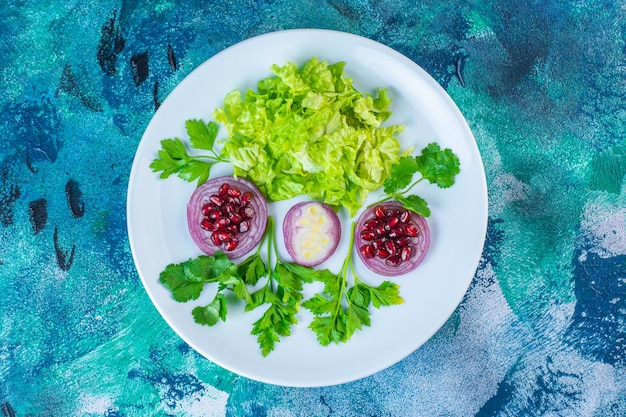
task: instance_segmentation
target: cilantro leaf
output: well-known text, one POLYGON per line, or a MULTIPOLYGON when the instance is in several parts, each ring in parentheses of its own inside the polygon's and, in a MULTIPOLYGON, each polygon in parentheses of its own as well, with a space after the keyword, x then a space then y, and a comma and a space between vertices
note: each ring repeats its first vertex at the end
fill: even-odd
POLYGON ((430 209, 425 199, 416 195, 410 195, 404 196, 398 195, 394 197, 400 202, 405 208, 423 216, 424 217, 429 217, 431 213, 430 209))
POLYGON ((201 278, 186 273, 186 269, 184 264, 170 264, 161 273, 158 280, 167 288, 169 289, 174 299, 179 302, 184 302, 197 299, 199 297, 204 285, 204 283, 201 278))
POLYGON ((211 326, 215 325, 220 319, 225 322, 227 313, 227 305, 225 296, 222 293, 218 292, 212 302, 206 306, 202 307, 198 306, 192 310, 192 314, 196 323, 211 326))
POLYGON ((432 184, 436 184, 441 188, 447 188, 453 185, 455 181, 455 177, 460 171, 460 162, 457 156, 453 153, 451 149, 441 149, 439 145, 433 142, 427 145, 422 151, 421 155, 415 157, 417 168, 423 178, 427 180, 432 184))
POLYGON ((399 159, 398 163, 393 165, 391 171, 390 175, 383 184, 383 191, 389 195, 396 193, 409 186, 415 173, 417 172, 418 166, 416 159, 412 156, 404 156, 399 159))

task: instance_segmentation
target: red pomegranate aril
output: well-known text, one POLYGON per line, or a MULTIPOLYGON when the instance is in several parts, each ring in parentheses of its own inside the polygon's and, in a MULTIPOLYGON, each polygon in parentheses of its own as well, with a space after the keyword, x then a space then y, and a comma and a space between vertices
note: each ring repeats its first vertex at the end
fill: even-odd
POLYGON ((239 189, 233 188, 229 188, 227 191, 229 196, 234 197, 240 197, 242 193, 241 192, 239 189))
POLYGON ((404 236, 399 238, 396 240, 397 246, 398 244, 401 248, 402 247, 408 246, 411 242, 411 238, 407 236, 404 236))
POLYGON ((230 188, 229 184, 227 183, 225 183, 221 185, 219 189, 219 196, 223 196, 222 197, 227 195, 230 188))
POLYGON ((374 248, 374 249, 378 249, 383 247, 385 243, 385 239, 381 238, 380 238, 373 241, 372 244, 374 248))
POLYGON ((385 259, 390 256, 390 253, 384 248, 379 248, 378 250, 377 248, 376 254, 379 258, 384 259, 385 259))
POLYGON ((215 205, 214 205, 211 203, 207 203, 203 205, 201 210, 203 215, 206 216, 208 216, 212 210, 213 211, 215 209, 215 205))
POLYGON ((239 226, 236 224, 231 224, 224 229, 232 234, 235 235, 238 233, 239 233, 239 226))
POLYGON ((243 220, 239 223, 238 228, 240 233, 244 233, 248 231, 250 227, 250 223, 249 220, 243 220))
POLYGON ((213 222, 206 218, 205 218, 200 222, 200 226, 205 230, 209 231, 213 231, 215 230, 215 226, 213 222))
POLYGON ((408 223, 408 222, 410 219, 411 215, 409 211, 404 211, 401 213, 399 218, 402 223, 408 223))
POLYGON ((386 235, 388 231, 386 227, 386 224, 381 224, 374 230, 377 236, 381 237, 386 235))
POLYGON ((218 195, 211 195, 209 198, 210 201, 217 206, 221 206, 224 202, 224 199, 218 195))
POLYGON ((397 250, 396 245, 392 240, 386 240, 384 244, 385 249, 391 254, 395 254, 397 250))
POLYGON ((389 231, 388 236, 389 238, 394 239, 401 237, 404 235, 404 232, 402 228, 397 226, 396 226, 389 231))
POLYGON ((411 257, 413 253, 413 249, 409 246, 405 246, 404 248, 403 246, 400 252, 400 258, 403 262, 406 261, 411 258, 411 257))
POLYGON ((379 220, 378 220, 374 218, 367 220, 364 224, 365 228, 368 229, 373 230, 377 227, 379 226, 379 220))
POLYGON ((214 210, 207 216, 210 220, 215 221, 221 217, 222 217, 222 215, 221 211, 217 210, 214 210))
POLYGON ((250 192, 244 192, 241 198, 241 203, 244 204, 244 205, 249 203, 254 197, 254 195, 250 192))
POLYGON ((375 232, 371 230, 366 229, 361 231, 361 238, 366 241, 372 241, 376 238, 376 234, 375 232))
POLYGON ((249 206, 244 206, 246 207, 242 207, 239 212, 244 219, 250 219, 255 216, 255 212, 253 208, 249 206))
POLYGON ((232 251, 238 247, 239 241, 236 237, 224 242, 223 244, 223 248, 227 251, 232 251))
POLYGON ((391 256, 386 259, 385 262, 388 266, 396 267, 400 264, 402 260, 401 260, 400 256, 394 255, 396 256, 391 256))
POLYGON ((381 220, 385 220, 387 218, 387 214, 383 207, 381 206, 377 206, 374 210, 374 214, 376 217, 377 218, 381 220))
POLYGON ((366 244, 368 245, 362 245, 359 249, 362 255, 368 258, 372 258, 376 256, 376 251, 372 245, 370 244, 366 244))
POLYGON ((399 225, 400 224, 400 220, 399 216, 394 216, 389 219, 388 224, 390 228, 393 228, 399 225))
POLYGON ((227 227, 230 223, 230 219, 226 217, 220 217, 220 218, 216 220, 215 225, 218 229, 222 229, 227 227))
POLYGON ((229 214, 229 218, 232 223, 236 223, 236 224, 240 223, 243 219, 243 217, 238 213, 234 212, 229 214))
POLYGON ((212 241, 214 245, 218 246, 222 244, 222 240, 218 231, 214 231, 211 235, 211 241, 212 241))
POLYGON ((417 226, 413 223, 408 223, 404 228, 404 234, 411 237, 417 237, 419 233, 419 230, 417 226))

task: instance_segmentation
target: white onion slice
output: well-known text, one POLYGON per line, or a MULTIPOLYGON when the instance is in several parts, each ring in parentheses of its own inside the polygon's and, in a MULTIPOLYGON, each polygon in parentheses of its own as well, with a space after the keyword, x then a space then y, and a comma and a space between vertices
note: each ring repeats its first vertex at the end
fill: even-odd
POLYGON ((305 266, 316 266, 328 259, 336 251, 341 235, 341 226, 337 214, 327 205, 316 201, 299 203, 292 207, 286 215, 283 225, 283 231, 286 249, 289 254, 296 263, 305 266))

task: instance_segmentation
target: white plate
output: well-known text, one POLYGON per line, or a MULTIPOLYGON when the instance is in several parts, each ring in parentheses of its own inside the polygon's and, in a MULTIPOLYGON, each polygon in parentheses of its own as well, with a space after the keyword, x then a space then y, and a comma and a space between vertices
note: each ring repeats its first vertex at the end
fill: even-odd
MULTIPOLYGON (((481 157, 470 129, 456 106, 439 84, 415 63, 382 44, 354 35, 332 31, 307 29, 275 32, 248 39, 217 54, 188 75, 164 101, 149 124, 138 147, 129 181, 127 209, 128 230, 131 249, 143 285, 160 314, 182 339, 202 355, 224 368, 249 378, 278 385, 307 387, 339 384, 368 376, 401 360, 422 345, 444 324, 462 299, 474 275, 482 252, 487 222, 487 188, 481 157), (428 220, 432 235, 431 247, 423 263, 412 273, 393 279, 400 287, 405 304, 372 310, 372 326, 356 333, 348 343, 323 347, 318 344, 314 334, 307 326, 313 316, 302 308, 292 335, 283 339, 266 358, 261 355, 255 336, 250 335, 251 326, 263 310, 244 313, 241 305, 230 305, 227 322, 211 327, 195 324, 190 311, 197 305, 206 305, 214 295, 215 287, 207 285, 198 301, 185 303, 175 302, 167 289, 157 281, 166 264, 181 262, 201 254, 187 233, 185 205, 195 186, 174 177, 162 181, 149 167, 160 146, 160 140, 171 137, 186 138, 184 123, 191 118, 209 120, 214 109, 221 106, 223 97, 233 89, 255 88, 258 80, 271 75, 269 69, 272 64, 303 63, 313 56, 331 63, 344 60, 346 72, 359 90, 374 93, 377 87, 387 88, 393 101, 390 124, 405 124, 406 129, 399 137, 404 148, 412 146, 418 151, 432 140, 453 149, 461 161, 461 171, 453 187, 445 190, 423 182, 415 191, 429 202, 433 214, 428 220)), ((341 213, 345 233, 336 254, 323 265, 337 272, 347 251, 349 223, 348 215, 341 213)), ((371 273, 356 260, 357 272, 365 282, 376 285, 384 279, 371 273)), ((291 201, 270 205, 278 226, 291 201)), ((212 176, 230 173, 226 164, 213 171, 212 176)), ((314 294, 315 287, 305 288, 305 297, 314 294)), ((286 252, 279 244, 284 259, 290 260, 286 252)))

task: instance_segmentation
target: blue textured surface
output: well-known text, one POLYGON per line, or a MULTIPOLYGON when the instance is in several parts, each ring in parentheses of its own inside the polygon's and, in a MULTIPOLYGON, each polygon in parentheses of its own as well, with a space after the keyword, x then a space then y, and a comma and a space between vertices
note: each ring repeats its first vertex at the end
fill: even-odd
POLYGON ((330 0, 299 4, 277 1, 59 1, 7 1, 0 8, 0 212, 0 412, 5 416, 128 416, 151 415, 225 416, 626 416, 626 190, 626 9, 621 1, 529 1, 439 2, 330 0), (140 284, 129 250, 125 220, 126 186, 138 141, 158 105, 189 72, 216 53, 244 39, 270 31, 303 27, 336 29, 368 37, 394 48, 427 69, 457 102, 474 133, 485 163, 490 195, 490 221, 483 259, 465 299, 445 326, 430 341, 400 363, 373 376, 349 384, 315 389, 283 388, 247 380, 211 364, 184 344, 158 315, 140 284))

